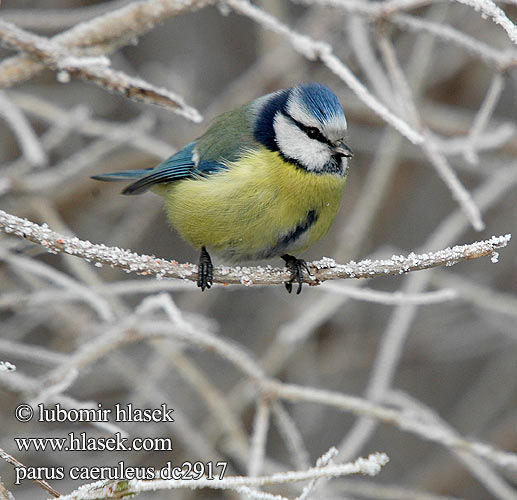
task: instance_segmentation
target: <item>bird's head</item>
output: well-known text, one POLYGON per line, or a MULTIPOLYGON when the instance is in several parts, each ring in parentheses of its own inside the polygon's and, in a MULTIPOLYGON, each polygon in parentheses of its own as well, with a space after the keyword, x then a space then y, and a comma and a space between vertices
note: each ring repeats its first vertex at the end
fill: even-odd
POLYGON ((347 174, 347 158, 352 157, 352 152, 345 143, 347 124, 344 113, 337 97, 327 86, 316 83, 309 83, 273 93, 258 99, 253 103, 252 108, 255 117, 254 132, 256 139, 273 151, 278 151, 286 160, 311 173, 318 174, 333 174, 343 176, 347 174))

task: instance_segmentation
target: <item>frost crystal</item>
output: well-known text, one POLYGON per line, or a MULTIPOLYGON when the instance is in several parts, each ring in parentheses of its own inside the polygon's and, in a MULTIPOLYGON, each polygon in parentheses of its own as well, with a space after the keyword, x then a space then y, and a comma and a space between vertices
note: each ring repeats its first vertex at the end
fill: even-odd
POLYGON ((58 71, 56 76, 58 81, 61 83, 69 83, 71 80, 70 74, 66 71, 62 70, 60 71, 58 71))
POLYGON ((389 462, 389 457, 384 453, 377 453, 369 455, 368 459, 361 458, 357 459, 353 464, 358 467, 359 471, 364 474, 373 476, 379 473, 382 467, 389 462))
POLYGON ((7 372, 14 371, 16 370, 16 366, 6 361, 0 361, 0 372, 7 372))

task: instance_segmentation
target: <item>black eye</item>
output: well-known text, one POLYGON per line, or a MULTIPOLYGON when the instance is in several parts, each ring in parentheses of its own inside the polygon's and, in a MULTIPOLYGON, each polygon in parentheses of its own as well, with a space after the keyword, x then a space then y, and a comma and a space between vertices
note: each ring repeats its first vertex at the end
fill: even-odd
POLYGON ((309 138, 314 139, 318 138, 320 136, 320 132, 318 128, 314 127, 308 127, 306 131, 306 133, 309 138))

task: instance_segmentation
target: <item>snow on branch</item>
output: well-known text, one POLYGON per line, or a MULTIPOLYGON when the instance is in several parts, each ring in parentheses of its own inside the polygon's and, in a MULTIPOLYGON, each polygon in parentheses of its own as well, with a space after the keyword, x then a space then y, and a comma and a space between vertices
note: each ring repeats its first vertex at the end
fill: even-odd
POLYGON ((321 467, 314 467, 304 471, 293 471, 277 473, 267 476, 250 477, 238 476, 208 479, 186 479, 176 480, 172 479, 142 480, 105 481, 84 485, 77 490, 67 495, 60 496, 58 500, 91 500, 101 498, 107 499, 133 495, 147 491, 155 491, 187 488, 192 489, 210 488, 216 490, 239 490, 244 487, 253 487, 288 483, 321 478, 330 478, 359 473, 373 476, 379 473, 383 466, 389 462, 389 457, 384 453, 373 453, 366 458, 360 458, 353 462, 342 464, 333 464, 321 467))
POLYGON ((490 17, 494 23, 500 25, 507 33, 514 44, 517 44, 517 27, 506 15, 504 11, 491 0, 455 0, 458 2, 472 7, 477 11, 481 12, 482 17, 486 18, 490 17))
POLYGON ((0 372, 9 372, 14 371, 16 370, 16 366, 7 361, 0 361, 0 372))
MULTIPOLYGON (((74 237, 69 237, 51 230, 46 224, 39 225, 0 210, 0 227, 4 232, 16 235, 43 246, 51 253, 63 253, 77 256, 100 267, 106 265, 143 275, 154 275, 159 278, 177 278, 193 281, 197 281, 197 265, 171 261, 147 255, 141 255, 115 247, 108 247, 103 244, 96 244, 74 237)), ((494 236, 487 240, 422 254, 411 253, 407 256, 393 255, 390 259, 353 261, 346 264, 337 264, 333 259, 327 258, 310 263, 311 276, 306 276, 305 281, 310 285, 316 285, 327 280, 354 278, 368 278, 390 275, 400 275, 408 272, 444 266, 451 266, 459 262, 490 255, 493 263, 498 261, 497 249, 506 247, 512 236, 508 234, 503 236, 494 236)), ((289 272, 281 268, 263 267, 237 267, 219 266, 214 269, 214 282, 223 284, 266 285, 281 284, 290 278, 289 272)))
POLYGON ((50 67, 58 71, 58 80, 62 83, 70 82, 70 76, 75 76, 87 81, 91 81, 101 87, 124 95, 129 98, 167 108, 195 122, 199 122, 203 119, 197 110, 187 105, 181 97, 163 88, 156 87, 138 78, 132 77, 122 72, 109 68, 110 60, 104 57, 77 57, 70 54, 60 45, 45 38, 23 30, 10 23, 0 20, 0 42, 8 48, 16 49, 25 52, 50 67))
MULTIPOLYGON (((216 0, 142 0, 122 7, 83 23, 53 37, 52 41, 60 44, 65 47, 71 47, 80 48, 83 53, 96 55, 110 53, 123 46, 134 43, 135 38, 149 32, 159 23, 168 18, 199 9, 207 5, 213 4, 216 0)), ((0 63, 0 87, 8 86, 25 81, 39 73, 45 66, 38 61, 26 56, 16 56, 0 63)))

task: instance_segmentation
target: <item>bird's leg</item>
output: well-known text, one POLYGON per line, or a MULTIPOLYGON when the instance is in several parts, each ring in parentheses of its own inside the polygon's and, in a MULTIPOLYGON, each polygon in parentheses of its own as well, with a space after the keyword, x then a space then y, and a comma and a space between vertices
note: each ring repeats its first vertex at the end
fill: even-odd
POLYGON ((292 283, 296 281, 298 284, 297 294, 300 294, 302 286, 304 280, 303 275, 303 270, 306 270, 309 275, 311 275, 310 270, 305 260, 296 258, 296 257, 286 254, 285 254, 280 257, 286 262, 286 266, 291 272, 291 277, 289 281, 285 283, 285 287, 290 294, 292 290, 292 283))
POLYGON ((199 260, 198 272, 197 285, 204 292, 205 288, 210 289, 213 283, 213 265, 209 254, 204 246, 202 246, 201 252, 199 260))

